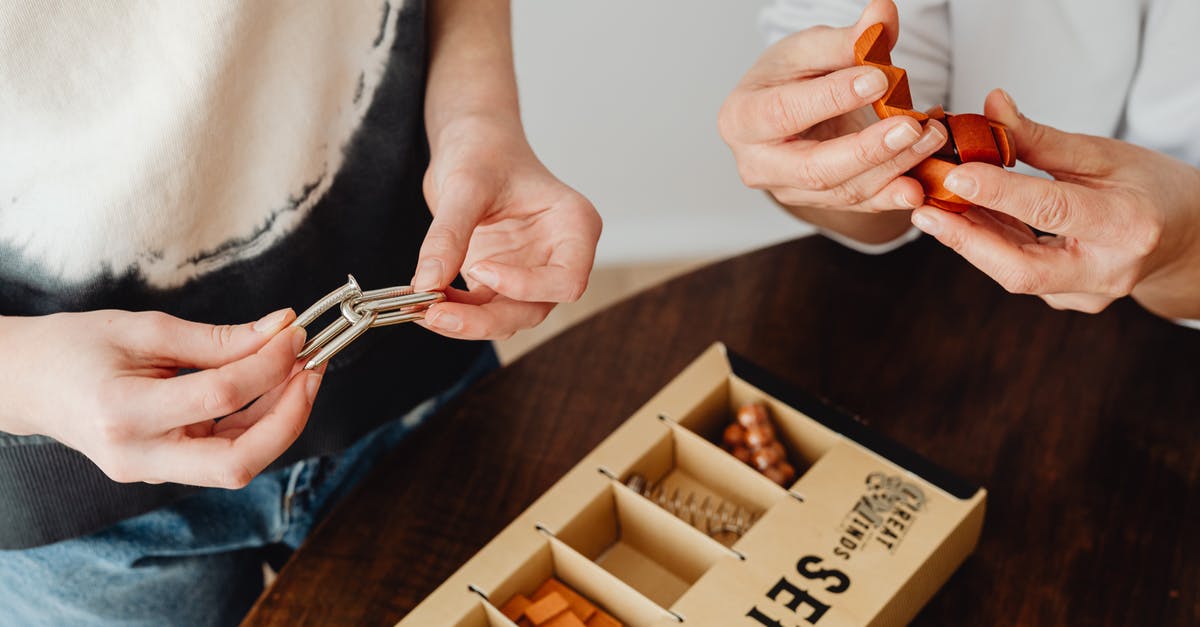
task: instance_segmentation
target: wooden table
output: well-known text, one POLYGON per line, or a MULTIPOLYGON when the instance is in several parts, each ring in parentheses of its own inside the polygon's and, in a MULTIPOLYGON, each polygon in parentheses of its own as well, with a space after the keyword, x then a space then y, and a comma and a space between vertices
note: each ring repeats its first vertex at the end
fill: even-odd
POLYGON ((638 295, 594 317, 485 379, 404 443, 315 533, 259 601, 246 623, 253 625, 390 625, 396 622, 715 339, 782 376, 856 413, 875 428, 989 490, 988 512, 979 548, 918 617, 919 625, 1200 625, 1200 333, 1157 319, 1126 299, 1099 315, 1055 312, 1036 298, 1010 295, 929 238, 882 257, 861 256, 820 238, 807 238, 717 263, 638 295))

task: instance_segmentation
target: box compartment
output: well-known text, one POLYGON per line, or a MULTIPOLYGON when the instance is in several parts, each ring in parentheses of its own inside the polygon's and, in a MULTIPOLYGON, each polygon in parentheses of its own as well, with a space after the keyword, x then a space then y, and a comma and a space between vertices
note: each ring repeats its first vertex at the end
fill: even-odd
POLYGON ((541 584, 551 577, 557 579, 626 625, 649 624, 671 616, 668 612, 649 600, 625 583, 550 534, 531 529, 529 533, 537 533, 543 537, 536 549, 516 566, 494 590, 486 591, 486 600, 479 596, 479 607, 457 627, 513 627, 514 623, 506 618, 498 609, 516 594, 532 596, 541 584))
MULTIPOLYGON (((744 380, 731 373, 710 390, 686 413, 676 418, 678 424, 711 443, 723 453, 730 455, 722 446, 724 429, 732 422, 742 406, 755 402, 765 403, 778 441, 783 445, 789 462, 796 470, 796 481, 814 463, 840 440, 841 436, 799 411, 768 395, 744 380)), ((746 464, 742 465, 757 473, 756 469, 746 464)))
POLYGON ((734 554, 692 527, 621 485, 613 483, 608 491, 592 501, 573 519, 555 534, 557 539, 620 580, 661 608, 667 608, 720 559, 736 559, 734 554))
POLYGON ((731 546, 752 526, 754 521, 775 503, 787 497, 786 492, 753 469, 695 433, 672 422, 663 420, 664 431, 661 437, 649 444, 645 453, 620 478, 621 483, 635 490, 643 497, 724 545, 731 546), (636 475, 644 477, 644 486, 640 490, 631 480, 636 475))

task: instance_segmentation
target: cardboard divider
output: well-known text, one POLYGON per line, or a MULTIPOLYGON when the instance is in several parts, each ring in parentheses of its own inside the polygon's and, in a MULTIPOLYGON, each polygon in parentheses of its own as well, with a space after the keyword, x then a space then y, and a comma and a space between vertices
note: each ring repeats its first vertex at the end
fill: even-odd
MULTIPOLYGON (((485 614, 484 619, 487 622, 468 623, 472 626, 477 625, 480 627, 517 627, 517 625, 501 613, 501 611, 490 602, 480 602, 485 614)), ((468 627, 468 624, 464 624, 460 627, 468 627)))
POLYGON ((608 491, 588 504, 580 513, 555 534, 557 539, 627 584, 661 608, 667 608, 720 559, 736 559, 733 553, 687 524, 646 500, 636 493, 614 482, 608 491))

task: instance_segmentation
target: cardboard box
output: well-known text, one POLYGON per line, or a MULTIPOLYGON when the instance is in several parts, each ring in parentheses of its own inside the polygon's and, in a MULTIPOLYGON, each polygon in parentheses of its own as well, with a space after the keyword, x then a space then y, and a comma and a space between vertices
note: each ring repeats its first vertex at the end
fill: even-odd
POLYGON ((714 627, 894 625, 908 623, 972 551, 981 532, 986 492, 956 477, 716 344, 657 394, 398 624, 402 627, 513 627, 497 608, 517 593, 529 595, 547 578, 556 577, 627 625, 665 627, 683 624, 714 627), (719 447, 721 433, 741 404, 766 401, 778 435, 797 466, 798 478, 785 490, 719 447), (754 515, 741 537, 725 533, 695 513, 705 498, 754 515), (649 498, 626 484, 635 473, 664 488, 649 498), (695 493, 688 508, 686 494, 695 493))

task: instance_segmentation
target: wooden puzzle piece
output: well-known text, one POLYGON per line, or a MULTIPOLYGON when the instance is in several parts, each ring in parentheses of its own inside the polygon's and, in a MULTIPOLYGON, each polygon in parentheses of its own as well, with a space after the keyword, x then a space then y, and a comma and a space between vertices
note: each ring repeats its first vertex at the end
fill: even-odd
POLYGON ((513 597, 500 608, 501 613, 514 623, 519 621, 524 614, 526 610, 533 602, 522 595, 518 594, 513 597))
POLYGON ((501 613, 521 627, 621 627, 621 623, 592 603, 574 590, 555 578, 550 578, 541 584, 530 599, 518 593, 509 599, 500 609, 501 613))
POLYGON ((906 173, 921 184, 926 194, 926 202, 941 209, 958 213, 964 212, 972 206, 970 202, 952 193, 944 187, 945 176, 958 164, 972 162, 982 162, 1003 167, 1012 167, 1016 161, 1015 145, 1009 129, 978 114, 947 114, 939 106, 927 113, 914 110, 906 71, 892 64, 883 24, 879 23, 869 27, 854 44, 854 54, 857 65, 878 67, 888 79, 888 87, 883 96, 872 104, 880 119, 901 115, 912 117, 920 122, 935 118, 947 128, 948 138, 944 147, 906 173))
POLYGON ((540 626, 559 614, 568 610, 569 606, 568 602, 560 595, 556 593, 551 593, 530 605, 525 611, 525 617, 529 619, 534 625, 540 626))
POLYGON ((567 601, 571 612, 583 621, 587 621, 597 610, 596 606, 575 591, 556 579, 550 578, 540 586, 533 596, 533 600, 537 601, 551 594, 559 594, 567 601))

